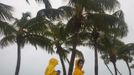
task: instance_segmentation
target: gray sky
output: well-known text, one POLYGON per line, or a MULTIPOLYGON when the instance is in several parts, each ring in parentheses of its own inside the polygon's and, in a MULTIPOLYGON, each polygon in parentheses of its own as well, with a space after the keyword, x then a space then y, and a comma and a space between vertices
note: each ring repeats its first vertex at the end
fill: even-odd
MULTIPOLYGON (((33 47, 29 45, 22 49, 22 57, 21 62, 20 75, 43 75, 45 67, 47 66, 48 60, 52 57, 57 57, 55 58, 59 59, 57 55, 51 55, 46 53, 45 50, 40 49, 40 48, 37 50, 33 47)), ((0 75, 14 75, 16 64, 16 44, 15 44, 5 48, 1 50, 0 51, 0 75)), ((30 6, 27 4, 26 4, 25 0, 0 0, 1 3, 4 3, 15 7, 14 16, 18 18, 20 18, 23 11, 24 12, 28 11, 32 12, 32 16, 35 16, 37 11, 40 9, 41 9, 45 6, 34 3, 34 0, 30 0, 31 4, 30 6)), ((134 30, 134 26, 133 28, 134 22, 133 23, 134 17, 134 11, 133 9, 134 5, 134 1, 132 0, 120 0, 121 4, 121 8, 124 11, 127 24, 128 24, 129 32, 127 37, 123 38, 123 41, 127 42, 125 43, 134 42, 134 34, 133 36, 134 30)), ((79 49, 83 51, 85 55, 85 59, 86 59, 84 67, 85 73, 85 75, 94 75, 94 54, 92 50, 89 50, 89 48, 79 47, 79 49)), ((99 60, 99 75, 110 75, 109 71, 107 69, 103 63, 103 62, 100 58, 99 60)), ((125 63, 121 61, 118 61, 117 64, 118 69, 124 74, 122 75, 128 75, 128 71, 125 63)), ((51 0, 53 7, 59 7, 59 6, 64 4, 66 2, 61 2, 61 0, 51 0)), ((55 68, 61 70, 61 66, 60 64, 55 68)), ((113 69, 113 67, 110 62, 110 68, 113 69)), ((132 70, 132 75, 134 74, 134 70, 132 70)))

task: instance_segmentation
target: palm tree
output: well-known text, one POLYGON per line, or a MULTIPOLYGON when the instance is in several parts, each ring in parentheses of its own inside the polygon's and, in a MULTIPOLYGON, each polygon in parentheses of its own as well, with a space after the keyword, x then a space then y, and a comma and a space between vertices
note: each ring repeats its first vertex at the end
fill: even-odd
POLYGON ((134 49, 134 43, 127 43, 129 44, 124 44, 123 47, 122 45, 118 51, 118 57, 119 59, 123 59, 125 62, 127 66, 129 71, 129 75, 132 75, 131 70, 129 64, 129 62, 132 62, 133 58, 131 54, 131 53, 134 49))
POLYGON ((88 33, 90 34, 89 41, 89 46, 93 46, 95 50, 95 68, 96 66, 95 70, 97 74, 98 66, 98 51, 96 50, 100 50, 96 47, 99 47, 96 45, 100 42, 97 41, 102 37, 102 34, 108 35, 112 35, 120 37, 126 36, 127 32, 128 32, 126 24, 124 21, 124 19, 123 14, 121 10, 120 10, 116 12, 111 15, 104 13, 88 13, 87 16, 87 23, 86 21, 87 25, 88 33))
MULTIPOLYGON (((18 53, 17 58, 17 63, 15 75, 18 75, 19 73, 20 65, 21 55, 20 57, 21 53, 20 50, 22 46, 23 48, 23 44, 22 41, 23 43, 23 38, 21 34, 24 33, 21 31, 23 31, 20 27, 18 31, 18 33, 12 25, 12 29, 14 29, 11 33, 11 34, 6 35, 8 36, 3 37, 1 41, 1 45, 2 47, 6 46, 10 43, 16 42, 18 47, 17 50, 18 50, 17 55, 18 53), (14 33, 15 33, 15 34, 14 35, 14 33)), ((24 15, 23 14, 23 16, 24 16, 24 15)))
POLYGON ((105 43, 104 47, 105 45, 105 48, 101 46, 99 46, 102 52, 100 53, 104 56, 102 57, 106 59, 103 59, 109 62, 110 60, 113 64, 115 68, 115 72, 116 74, 114 75, 118 74, 116 72, 118 71, 120 73, 116 67, 116 61, 119 59, 123 59, 125 62, 127 66, 129 71, 129 75, 131 75, 131 70, 128 63, 131 62, 132 62, 132 58, 130 54, 131 53, 132 53, 134 49, 132 48, 134 48, 134 44, 133 43, 123 44, 125 43, 121 41, 116 39, 111 40, 111 38, 107 39, 109 38, 104 38, 103 41, 101 40, 103 44, 105 43), (111 46, 110 44, 111 41, 111 46), (111 52, 110 50, 111 47, 111 52))
POLYGON ((124 43, 116 38, 115 37, 111 37, 107 36, 100 40, 102 42, 98 45, 101 45, 99 46, 101 50, 102 55, 104 53, 105 54, 107 59, 105 60, 110 61, 113 63, 113 64, 115 72, 115 75, 117 75, 117 71, 118 72, 120 73, 117 68, 116 65, 117 58, 118 54, 118 50, 119 52, 120 50, 119 51, 120 47, 124 45, 124 43), (106 56, 106 54, 107 54, 107 55, 106 56))
MULTIPOLYGON (((66 75, 66 69, 64 61, 65 60, 67 59, 67 55, 69 51, 65 50, 62 46, 66 40, 67 34, 65 30, 65 25, 61 22, 59 22, 55 24, 51 22, 51 24, 50 22, 48 26, 47 24, 47 29, 43 30, 45 29, 42 27, 44 25, 44 22, 42 21, 46 20, 42 17, 38 16, 35 18, 43 18, 39 21, 41 21, 41 23, 37 25, 35 30, 39 31, 37 33, 41 32, 40 33, 42 37, 43 36, 42 40, 43 38, 47 38, 51 41, 50 42, 46 42, 51 45, 51 49, 52 52, 50 53, 54 53, 56 47, 56 52, 59 56, 62 66, 63 70, 63 74, 66 75), (41 28, 43 29, 38 29, 41 28), (41 24, 42 22, 43 24, 41 24)), ((31 23, 34 23, 34 21, 31 21, 31 23)), ((50 50, 46 50, 49 51, 50 51, 50 50)))
MULTIPOLYGON (((36 27, 38 23, 39 25, 39 21, 36 19, 37 20, 33 19, 29 21, 28 18, 30 15, 29 13, 23 13, 23 15, 21 19, 20 20, 16 20, 16 21, 13 26, 10 26, 10 28, 8 28, 11 32, 2 38, 0 42, 1 47, 3 47, 8 46, 11 42, 11 44, 16 43, 17 45, 17 63, 16 68, 15 75, 19 75, 20 66, 21 60, 21 50, 27 42, 28 43, 29 43, 35 46, 35 48, 37 44, 41 47, 45 48, 44 47, 48 48, 47 51, 50 47, 51 48, 49 44, 46 43, 50 42, 49 39, 46 39, 40 35, 40 33, 37 34, 37 32, 36 27), (32 20, 33 20, 37 21, 33 23, 35 24, 30 25, 30 24, 32 20)), ((46 26, 42 27, 45 28, 45 27, 46 26)))
MULTIPOLYGON (((48 10, 48 8, 40 10, 39 12, 38 10, 37 17, 41 17, 45 19, 47 19, 53 22, 53 21, 57 20, 55 21, 59 20, 57 21, 62 20, 60 21, 64 20, 64 18, 68 19, 73 13, 73 8, 68 6, 63 6, 56 9, 52 8, 50 8, 48 10)), ((68 51, 64 50, 61 46, 61 43, 59 42, 63 41, 63 36, 65 41, 66 39, 65 40, 66 36, 67 35, 62 35, 67 33, 63 33, 59 32, 58 30, 58 34, 57 36, 57 32, 55 36, 55 34, 52 35, 52 37, 54 40, 52 42, 56 41, 57 42, 53 45, 55 45, 57 49, 57 53, 59 54, 59 58, 60 58, 63 70, 63 74, 66 75, 67 74, 66 71, 65 66, 63 60, 63 59, 67 58, 65 56, 67 52, 68 51), (56 40, 57 39, 59 40, 56 40)), ((52 30, 52 34, 53 33, 55 33, 57 31, 53 31, 54 30, 56 30, 54 29, 53 30, 51 29, 52 30)), ((56 28, 59 26, 55 25, 57 26, 53 26, 50 28, 53 28, 55 27, 56 28)), ((64 31, 62 26, 59 30, 62 29, 63 31, 62 32, 64 31)))
MULTIPOLYGON (((110 68, 109 68, 107 64, 109 64, 110 60, 108 53, 107 52, 103 53, 105 52, 101 53, 101 56, 104 61, 104 63, 108 69, 110 71, 111 75, 114 75, 110 68)), ((121 75, 122 75, 120 71, 116 68, 117 71, 115 72, 117 72, 121 75)), ((116 59, 117 59, 117 58, 116 57, 116 59)))
POLYGON ((49 26, 49 30, 48 33, 50 33, 46 36, 49 36, 51 38, 52 46, 55 46, 56 48, 56 52, 59 56, 62 66, 63 70, 63 75, 66 75, 66 69, 64 61, 65 60, 67 59, 67 54, 70 52, 68 51, 62 47, 62 46, 66 40, 67 35, 65 30, 65 26, 62 22, 58 22, 55 26, 54 24, 49 26))
MULTIPOLYGON (((61 20, 61 21, 64 20, 64 18, 69 18, 73 14, 73 11, 72 10, 74 9, 72 7, 69 7, 69 6, 63 6, 56 9, 55 9, 51 7, 51 8, 42 9, 40 11, 38 11, 38 13, 37 13, 37 17, 42 17, 42 18, 47 19, 53 22, 56 20, 57 21, 58 20, 58 21, 61 20)), ((60 42, 63 41, 63 37, 64 37, 64 40, 67 40, 65 39, 66 38, 66 35, 63 35, 63 34, 67 34, 63 32, 64 30, 63 30, 63 27, 59 28, 59 30, 62 29, 63 31, 61 31, 60 32, 58 31, 58 36, 56 32, 56 35, 55 34, 52 34, 52 36, 49 36, 52 37, 54 40, 52 40, 52 42, 56 41, 55 44, 52 45, 55 45, 57 49, 57 53, 59 54, 59 57, 61 61, 62 67, 63 68, 63 74, 66 75, 67 73, 66 73, 66 69, 65 68, 64 62, 63 59, 67 58, 65 57, 67 52, 65 49, 61 47, 61 43, 60 42), (63 32, 62 34, 61 32, 63 32), (62 37, 62 38, 61 38, 62 37), (58 40, 57 40, 58 39, 58 40)), ((51 26, 51 28, 54 28, 55 27, 55 28, 58 28, 57 24, 56 26, 51 26), (56 26, 57 26, 57 27, 56 26)), ((55 33, 56 31, 53 31, 53 30, 55 30, 55 29, 53 29, 53 30, 51 29, 52 31, 51 33, 55 33)), ((47 6, 46 6, 47 7, 47 6)), ((57 29, 56 29, 57 30, 57 29)))

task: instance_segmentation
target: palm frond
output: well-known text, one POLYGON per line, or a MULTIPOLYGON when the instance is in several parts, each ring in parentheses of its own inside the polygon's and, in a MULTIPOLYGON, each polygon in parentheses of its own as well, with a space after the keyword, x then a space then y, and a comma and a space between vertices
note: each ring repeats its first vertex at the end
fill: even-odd
POLYGON ((9 20, 13 19, 12 13, 13 9, 11 6, 4 4, 0 3, 0 20, 9 20))
POLYGON ((93 27, 98 29, 98 31, 101 31, 105 33, 110 33, 115 35, 116 36, 120 36, 121 37, 126 36, 126 35, 128 31, 126 23, 125 24, 124 20, 122 20, 119 18, 113 15, 105 14, 104 13, 100 14, 92 14, 90 13, 88 17, 87 17, 89 21, 89 25, 93 27))
POLYGON ((105 10, 109 10, 109 11, 113 10, 120 7, 118 6, 120 5, 118 1, 116 0, 70 0, 69 3, 69 5, 76 7, 74 6, 81 6, 87 10, 85 11, 92 11, 99 12, 103 12, 105 10))
POLYGON ((6 22, 0 21, 0 33, 6 35, 8 35, 16 32, 15 28, 6 22))
POLYGON ((1 39, 0 44, 0 45, 2 48, 8 46, 8 45, 16 42, 16 36, 14 35, 7 35, 9 36, 5 36, 1 39))
POLYGON ((51 4, 49 0, 34 0, 37 2, 42 3, 42 1, 45 5, 46 9, 52 8, 51 4))
POLYGON ((57 9, 62 11, 61 16, 61 17, 66 18, 70 18, 74 13, 74 8, 73 8, 69 6, 64 6, 60 7, 57 9))
POLYGON ((111 15, 113 15, 123 20, 124 20, 124 14, 122 10, 119 10, 115 12, 111 15))
POLYGON ((17 27, 20 27, 25 28, 25 26, 28 21, 28 17, 32 16, 31 15, 30 12, 27 12, 22 14, 22 18, 18 21, 19 20, 15 20, 17 21, 17 25, 16 23, 17 27))
POLYGON ((110 61, 108 57, 108 54, 104 54, 102 55, 101 56, 101 57, 104 61, 105 64, 109 64, 110 61))
MULTIPOLYGON (((120 10, 116 11, 114 14, 113 12, 113 16, 116 16, 119 20, 117 22, 117 30, 120 30, 120 32, 118 32, 117 37, 119 33, 119 36, 121 33, 121 37, 127 36, 128 30, 128 28, 124 18, 124 14, 122 10, 120 10)), ((115 30, 115 32, 116 32, 116 31, 115 30)))
POLYGON ((105 10, 109 10, 109 11, 113 10, 117 8, 119 8, 120 5, 118 0, 95 0, 97 6, 101 7, 105 10))
POLYGON ((124 44, 120 49, 119 47, 120 53, 121 54, 122 53, 126 53, 131 54, 129 53, 133 54, 134 52, 134 43, 127 43, 129 44, 124 44))
POLYGON ((134 65, 133 63, 130 67, 133 69, 134 69, 134 65))
POLYGON ((27 3, 30 4, 29 0, 26 0, 27 3))
POLYGON ((53 53, 54 52, 53 47, 52 43, 51 45, 51 40, 43 36, 34 34, 30 34, 26 36, 25 37, 27 42, 31 44, 36 47, 37 46, 38 46, 44 49, 45 48, 46 48, 45 51, 46 49, 48 53, 53 53))
POLYGON ((43 31, 47 30, 48 26, 52 25, 53 24, 49 21, 45 19, 39 18, 35 17, 37 18, 33 18, 27 21, 25 25, 25 27, 28 31, 29 32, 45 32, 43 31))
MULTIPOLYGON (((114 26, 117 20, 117 18, 113 16, 108 14, 102 14, 104 13, 99 14, 101 13, 97 14, 91 14, 91 13, 87 16, 89 17, 87 17, 91 24, 95 25, 96 26, 100 26, 101 28, 104 27, 109 27, 107 26, 101 26, 104 25, 110 25, 110 28, 113 24, 114 26)), ((95 26, 95 28, 96 28, 96 27, 95 26)))
POLYGON ((69 51, 63 48, 62 49, 59 53, 60 53, 63 59, 67 61, 67 57, 69 53, 69 51))
POLYGON ((55 25, 53 25, 49 26, 49 30, 51 34, 50 37, 51 37, 57 41, 61 42, 60 43, 60 44, 64 41, 65 41, 68 34, 67 33, 65 29, 65 24, 61 23, 63 22, 59 22, 55 25))
POLYGON ((83 54, 80 50, 76 50, 76 56, 77 56, 82 59, 84 59, 84 55, 83 54))
MULTIPOLYGON (((52 6, 49 0, 34 0, 38 3, 44 3, 46 9, 52 8, 52 6)), ((26 0, 27 3, 30 4, 29 0, 26 0)))
POLYGON ((60 10, 56 9, 44 9, 40 10, 37 14, 37 17, 43 17, 47 18, 51 20, 56 20, 61 18, 61 14, 62 14, 64 13, 60 10))
MULTIPOLYGON (((76 50, 76 56, 79 58, 84 59, 84 55, 83 54, 80 50, 76 49, 75 52, 76 50)), ((74 49, 70 48, 68 49, 71 51, 74 49)))

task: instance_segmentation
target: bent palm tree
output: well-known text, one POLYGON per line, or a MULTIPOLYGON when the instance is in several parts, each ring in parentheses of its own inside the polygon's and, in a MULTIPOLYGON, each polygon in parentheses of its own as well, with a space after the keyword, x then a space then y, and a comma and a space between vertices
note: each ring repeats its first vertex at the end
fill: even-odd
MULTIPOLYGON (((59 55, 63 69, 63 74, 66 75, 67 74, 66 71, 63 59, 67 58, 66 57, 66 53, 68 53, 66 50, 61 47, 61 42, 64 43, 63 41, 67 40, 65 39, 67 35, 65 34, 68 34, 63 32, 65 31, 63 26, 59 26, 61 27, 59 28, 58 29, 59 25, 53 26, 55 25, 51 26, 50 27, 51 32, 49 32, 53 34, 49 35, 49 37, 53 38, 52 42, 56 42, 52 45, 55 45, 57 49, 57 52, 59 55), (54 32, 55 29, 52 28, 56 28, 56 32, 55 30, 54 32)), ((39 17, 53 21, 58 20, 64 20, 64 18, 69 18, 73 13, 73 8, 68 6, 64 6, 57 8, 58 9, 50 8, 48 10, 48 8, 40 10, 37 14, 37 19, 39 17)))
POLYGON ((134 43, 127 43, 129 44, 124 44, 123 47, 122 45, 118 51, 118 57, 119 59, 123 59, 125 62, 127 66, 129 71, 129 75, 132 75, 131 70, 129 64, 129 62, 132 62, 133 58, 131 54, 132 51, 133 53, 134 49, 134 43))
POLYGON ((126 24, 124 20, 123 14, 121 10, 120 10, 116 12, 111 15, 104 13, 88 13, 87 16, 87 23, 86 21, 87 25, 87 28, 90 35, 89 40, 89 46, 92 46, 90 45, 94 46, 95 52, 95 64, 96 62, 95 67, 97 67, 94 69, 98 70, 99 69, 95 69, 98 68, 98 51, 96 51, 100 49, 97 48, 98 41, 101 37, 101 35, 102 33, 106 35, 112 35, 120 37, 126 36, 127 32, 128 32, 126 24))
MULTIPOLYGON (((67 35, 65 31, 64 24, 60 22, 56 24, 51 23, 53 22, 48 21, 49 23, 47 26, 46 24, 47 30, 44 26, 43 28, 44 24, 44 20, 46 20, 42 17, 37 16, 36 18, 38 19, 39 17, 40 19, 40 25, 39 23, 37 24, 35 29, 33 30, 37 30, 37 34, 39 34, 43 37, 41 38, 44 39, 48 38, 49 40, 50 41, 46 43, 50 44, 51 48, 51 50, 45 49, 49 52, 48 53, 51 51, 51 53, 54 53, 55 49, 56 46, 56 52, 59 56, 62 66, 63 70, 63 74, 66 75, 66 70, 65 66, 64 61, 67 57, 67 55, 68 51, 63 48, 62 45, 63 45, 65 40, 66 40, 66 37, 67 35)), ((34 18, 32 22, 31 20, 31 23, 35 23, 33 22, 37 20, 35 19, 34 21, 34 18)), ((28 24, 32 25, 30 23, 28 24)))
POLYGON ((119 40, 114 37, 110 37, 108 36, 100 40, 101 41, 100 46, 101 49, 102 47, 101 52, 108 55, 106 56, 108 61, 111 61, 113 64, 115 72, 115 75, 117 75, 118 68, 117 70, 116 64, 118 53, 119 48, 122 46, 123 46, 124 43, 123 42, 119 40))
POLYGON ((67 57, 68 51, 63 48, 62 46, 66 40, 67 36, 67 34, 65 30, 65 25, 62 23, 60 22, 55 25, 50 25, 49 28, 49 32, 50 34, 48 36, 53 39, 51 39, 52 45, 56 47, 56 52, 59 56, 62 66, 63 70, 63 75, 66 75, 66 69, 64 61, 67 57))

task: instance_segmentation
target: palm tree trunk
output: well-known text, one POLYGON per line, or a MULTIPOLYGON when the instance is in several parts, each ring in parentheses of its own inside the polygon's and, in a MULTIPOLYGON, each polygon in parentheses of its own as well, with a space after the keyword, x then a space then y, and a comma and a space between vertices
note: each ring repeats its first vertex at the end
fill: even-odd
POLYGON ((115 62, 112 62, 114 66, 115 74, 116 75, 117 75, 117 71, 116 64, 115 62))
POLYGON ((97 50, 96 45, 94 45, 95 47, 95 75, 98 75, 98 54, 97 50))
POLYGON ((73 48, 71 56, 71 58, 69 66, 68 75, 72 75, 74 64, 74 62, 76 53, 75 49, 76 51, 76 45, 74 45, 73 48))
POLYGON ((99 36, 99 34, 96 29, 93 29, 92 35, 93 37, 94 46, 95 50, 94 52, 95 54, 94 53, 95 57, 95 66, 94 64, 95 68, 95 75, 98 75, 98 58, 97 45, 96 47, 97 43, 97 40, 99 36))
POLYGON ((19 75, 20 66, 21 60, 21 50, 19 42, 17 45, 18 45, 17 54, 17 63, 16 68, 15 75, 19 75))
POLYGON ((127 61, 125 61, 127 65, 129 71, 129 75, 133 75, 131 73, 131 70, 127 61))
POLYGON ((112 75, 114 75, 106 63, 105 62, 106 67, 107 67, 111 74, 112 75))
POLYGON ((123 74, 117 69, 117 72, 121 75, 123 74))
POLYGON ((70 64, 70 62, 68 58, 66 58, 68 64, 70 64))
POLYGON ((64 62, 62 57, 60 53, 59 52, 59 57, 61 62, 63 71, 63 75, 66 75, 66 70, 64 62))
POLYGON ((61 45, 57 44, 56 43, 57 52, 58 54, 62 65, 63 75, 66 75, 66 69, 63 58, 62 57, 62 49, 61 45))

